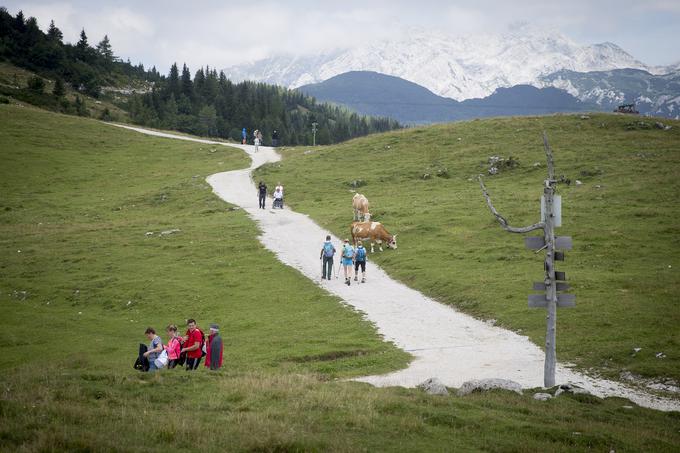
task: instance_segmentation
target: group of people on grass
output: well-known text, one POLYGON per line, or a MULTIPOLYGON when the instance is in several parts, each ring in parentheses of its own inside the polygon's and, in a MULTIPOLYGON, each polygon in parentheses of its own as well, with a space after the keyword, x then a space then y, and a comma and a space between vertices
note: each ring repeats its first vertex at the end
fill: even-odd
MULTIPOLYGON (((345 284, 350 286, 354 270, 354 281, 358 281, 358 277, 359 269, 361 269, 361 283, 366 283, 366 265, 367 255, 366 250, 363 246, 362 241, 358 241, 356 247, 351 246, 349 239, 345 239, 341 251, 341 263, 343 268, 345 280, 345 284)), ((322 260, 322 279, 331 280, 334 257, 337 252, 331 241, 331 236, 327 235, 320 254, 320 260, 322 260)))
MULTIPOLYGON (((273 209, 277 208, 283 209, 283 198, 284 194, 283 189, 281 182, 278 182, 272 195, 273 199, 273 209)), ((267 195, 267 188, 266 184, 262 181, 260 181, 258 187, 258 192, 259 208, 261 209, 265 209, 265 203, 267 195)))
POLYGON ((187 319, 187 329, 184 336, 179 336, 177 326, 173 324, 167 326, 166 331, 168 338, 167 344, 163 344, 161 337, 157 334, 154 328, 148 327, 145 332, 146 337, 150 341, 149 345, 140 344, 138 357, 134 367, 139 370, 153 372, 163 368, 173 369, 179 367, 184 367, 187 371, 196 370, 205 356, 205 366, 212 370, 217 370, 222 366, 223 354, 223 344, 218 324, 209 324, 210 333, 207 338, 197 325, 195 319, 187 319))

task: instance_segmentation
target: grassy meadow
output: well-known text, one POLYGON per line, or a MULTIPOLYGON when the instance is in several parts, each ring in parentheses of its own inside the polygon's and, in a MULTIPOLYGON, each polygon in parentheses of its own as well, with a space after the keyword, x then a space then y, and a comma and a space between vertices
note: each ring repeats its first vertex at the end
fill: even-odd
POLYGON ((556 234, 573 237, 574 247, 556 267, 565 272, 577 298, 575 309, 559 309, 557 320, 557 358, 615 379, 623 370, 649 377, 680 380, 680 218, 680 182, 676 176, 680 165, 680 121, 663 121, 673 127, 667 131, 654 127, 655 119, 594 113, 588 120, 575 115, 489 119, 411 129, 359 139, 335 146, 285 149, 283 162, 261 168, 256 177, 285 183, 287 203, 342 237, 349 236, 353 183, 369 199, 374 220, 380 221, 398 238, 398 249, 369 256, 396 278, 438 300, 482 319, 496 319, 498 324, 529 336, 537 345, 545 344, 545 311, 527 308, 527 295, 532 293, 532 282, 543 281, 543 253, 535 254, 524 248, 523 236, 503 231, 488 210, 476 178, 481 173, 498 211, 517 227, 539 222, 539 201, 547 169, 541 134, 545 129, 553 149, 557 174, 572 180, 570 185, 560 183, 558 191, 562 196, 563 224, 556 234), (519 159, 519 167, 486 176, 489 156, 519 159))
MULTIPOLYGON (((0 451, 229 451, 610 451, 675 451, 680 443, 680 415, 639 408, 625 400, 568 395, 546 402, 506 392, 440 397, 429 396, 417 389, 377 389, 346 378, 404 368, 411 357, 380 339, 370 324, 295 271, 283 265, 257 242, 258 227, 240 210, 219 200, 204 181, 207 174, 247 166, 246 154, 236 149, 145 136, 90 120, 56 114, 21 105, 0 105, 0 339, 4 347, 0 359, 0 451), (225 345, 225 366, 220 372, 168 370, 150 376, 131 369, 146 326, 160 330, 170 322, 181 324, 190 316, 203 327, 212 322, 220 324, 225 345)), ((280 170, 297 171, 325 152, 334 170, 322 200, 347 205, 347 162, 334 147, 303 157, 298 149, 288 152, 280 170)), ((412 266, 427 255, 427 240, 419 252, 410 249, 419 219, 402 218, 413 226, 398 251, 380 257, 389 271, 417 287, 426 286, 426 268, 409 279, 397 271, 397 264, 412 266)), ((313 198, 306 200, 288 172, 285 177, 290 203, 309 210, 340 233, 350 210, 322 211, 313 198)), ((507 249, 517 270, 540 267, 538 259, 526 259, 515 238, 500 236, 486 217, 483 230, 508 241, 486 244, 486 252, 507 249)), ((518 206, 502 189, 512 185, 515 174, 531 173, 524 167, 514 173, 487 181, 504 212, 518 206)), ((416 131, 366 138, 378 155, 416 131)), ((524 315, 526 327, 538 323, 523 306, 507 315, 500 308, 495 315, 505 324, 524 315)), ((469 253, 468 279, 482 260, 495 266, 498 258, 469 253)), ((414 181, 433 195, 457 177, 448 180, 414 181)), ((408 228, 387 220, 395 208, 376 206, 375 213, 404 234, 408 228)), ((436 278, 445 278, 458 266, 430 267, 436 278)), ((401 196, 413 207, 418 202, 410 182, 401 196)), ((355 141, 339 148, 353 158, 363 146, 355 141)), ((470 234, 453 224, 441 236, 470 234)), ((563 267, 569 272, 580 253, 574 250, 563 267)), ((369 185, 377 188, 367 167, 360 172, 369 185)), ((463 195, 451 193, 444 203, 449 207, 463 195)), ((398 176, 397 167, 381 166, 379 170, 398 176)), ((499 276, 488 274, 486 281, 492 290, 499 276)), ((520 305, 503 293, 503 305, 520 305)), ((561 311, 561 333, 570 319, 561 311)), ((666 284, 678 284, 671 276, 660 276, 666 284)), ((669 348, 667 364, 677 359, 669 348)), ((582 263, 580 281, 589 273, 582 263)), ((469 309, 484 307, 482 299, 469 309)), ((429 202, 421 211, 438 207, 429 202)))

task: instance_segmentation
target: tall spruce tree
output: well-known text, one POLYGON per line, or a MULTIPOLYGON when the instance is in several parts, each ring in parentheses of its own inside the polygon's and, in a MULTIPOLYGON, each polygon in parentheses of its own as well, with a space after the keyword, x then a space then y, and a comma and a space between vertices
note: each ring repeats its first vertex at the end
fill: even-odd
POLYGON ((109 66, 113 63, 114 59, 114 55, 112 49, 109 39, 106 34, 103 39, 98 43, 96 48, 97 52, 103 59, 105 63, 109 66))
POLYGON ((48 38, 53 41, 62 42, 63 38, 63 34, 60 29, 55 26, 54 20, 51 20, 47 34, 48 38))

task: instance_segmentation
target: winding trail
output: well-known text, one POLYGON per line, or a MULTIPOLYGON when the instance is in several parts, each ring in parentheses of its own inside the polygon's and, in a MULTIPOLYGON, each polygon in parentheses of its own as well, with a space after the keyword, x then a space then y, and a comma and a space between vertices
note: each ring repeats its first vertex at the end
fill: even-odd
MULTIPOLYGON (((245 210, 257 223, 262 232, 259 240, 285 264, 293 267, 314 282, 362 312, 375 326, 384 339, 411 353, 415 358, 408 368, 384 375, 363 377, 356 380, 379 386, 398 386, 413 387, 431 377, 437 377, 448 387, 460 387, 463 382, 473 379, 502 378, 518 382, 525 388, 542 387, 544 352, 526 337, 504 329, 492 326, 435 301, 392 279, 369 259, 367 283, 346 286, 341 279, 320 281, 319 251, 327 233, 307 216, 288 209, 281 210, 259 209, 255 185, 251 179, 251 171, 265 163, 279 161, 280 157, 272 148, 260 146, 257 153, 251 145, 236 145, 142 129, 135 127, 115 125, 128 129, 156 136, 241 148, 251 157, 251 166, 246 169, 217 173, 208 177, 207 181, 219 197, 245 210)), ((680 400, 658 397, 613 381, 595 378, 576 372, 558 363, 556 381, 560 383, 574 383, 601 397, 616 396, 627 398, 641 406, 667 411, 680 411, 680 400)), ((334 244, 339 245, 340 240, 332 235, 334 244)), ((271 207, 272 199, 267 199, 267 206, 271 207)), ((351 206, 348 197, 348 214, 351 206)))

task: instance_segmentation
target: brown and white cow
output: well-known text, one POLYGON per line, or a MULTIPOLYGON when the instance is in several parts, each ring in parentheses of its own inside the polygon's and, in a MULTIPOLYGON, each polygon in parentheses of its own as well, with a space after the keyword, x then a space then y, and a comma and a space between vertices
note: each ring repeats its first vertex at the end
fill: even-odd
POLYGON ((353 197, 352 203, 354 212, 354 220, 359 221, 361 220, 366 222, 370 220, 369 203, 367 198, 363 194, 357 193, 353 197))
POLYGON ((372 254, 374 251, 374 243, 378 243, 380 251, 383 251, 382 247, 382 243, 385 242, 388 248, 397 249, 396 236, 389 233, 380 222, 373 222, 369 221, 365 222, 360 222, 356 221, 351 224, 351 235, 354 246, 359 240, 364 241, 370 241, 371 249, 372 254))

